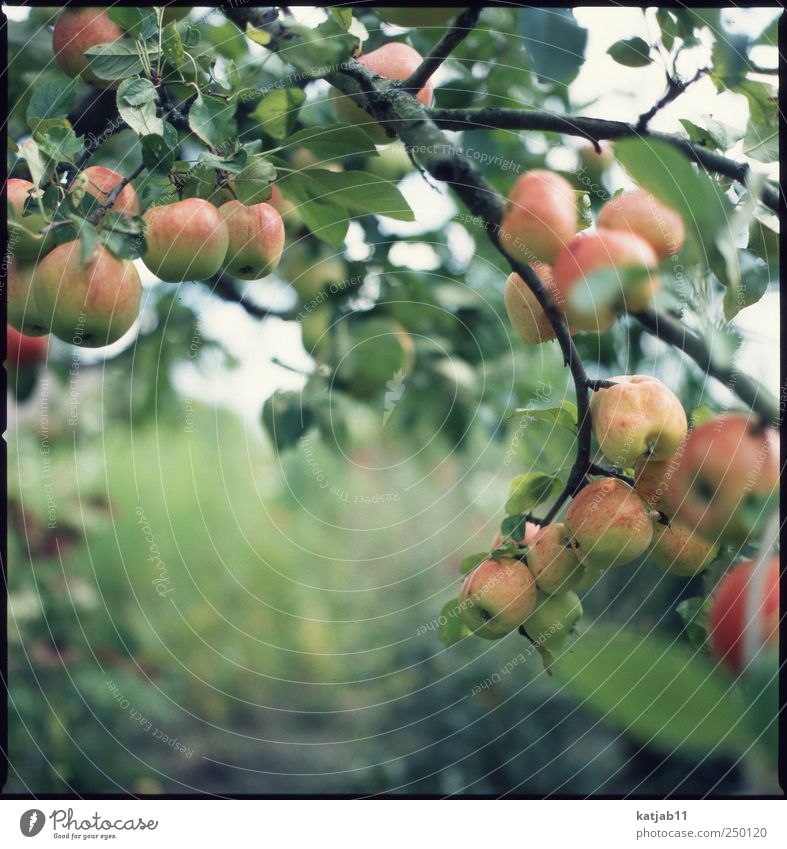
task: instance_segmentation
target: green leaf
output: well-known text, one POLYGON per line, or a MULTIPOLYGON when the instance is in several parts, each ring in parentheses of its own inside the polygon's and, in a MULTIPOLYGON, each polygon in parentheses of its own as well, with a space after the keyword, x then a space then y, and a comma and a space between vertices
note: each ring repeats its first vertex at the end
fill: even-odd
POLYGON ((112 80, 123 79, 143 72, 143 65, 139 57, 136 42, 126 39, 121 39, 116 41, 94 45, 85 51, 85 55, 89 60, 90 68, 95 75, 103 80, 112 80))
POLYGON ((29 125, 33 119, 65 119, 74 108, 76 96, 80 81, 76 79, 46 83, 35 88, 26 109, 26 119, 29 125))
POLYGON ((83 146, 81 141, 76 135, 72 128, 56 126, 48 129, 38 141, 38 148, 42 154, 54 162, 72 162, 81 153, 83 146))
POLYGON ((661 32, 661 38, 662 44, 667 51, 671 51, 678 31, 676 21, 670 10, 663 8, 659 8, 656 12, 656 16, 661 32))
POLYGON ((689 640, 696 649, 702 649, 706 646, 708 634, 708 614, 710 607, 710 598, 692 597, 683 600, 676 606, 676 610, 682 621, 689 640))
POLYGON ((162 135, 164 131, 164 123, 162 118, 157 116, 157 91, 149 80, 136 77, 123 80, 118 88, 116 96, 117 108, 120 115, 129 127, 141 136, 156 135, 162 135))
POLYGON ((198 161, 202 164, 212 168, 225 171, 236 174, 240 173, 247 164, 249 157, 249 147, 245 147, 228 157, 218 155, 205 151, 199 155, 198 161))
POLYGON ((247 22, 245 33, 246 37, 255 43, 265 47, 270 44, 272 40, 270 33, 263 29, 259 29, 247 22))
POLYGON ((518 11, 518 32, 531 64, 541 83, 566 85, 574 80, 585 59, 584 55, 587 42, 587 30, 578 25, 570 8, 523 8, 518 11))
POLYGON ((723 88, 734 89, 743 81, 750 66, 748 54, 752 44, 749 36, 742 34, 725 33, 724 37, 717 38, 712 49, 712 78, 718 89, 723 91, 723 88))
POLYGON ((311 127, 300 130, 287 139, 288 147, 292 149, 304 147, 312 151, 324 160, 328 161, 345 156, 354 156, 361 152, 366 156, 375 156, 379 155, 373 143, 361 128, 344 124, 335 124, 323 127, 311 127))
POLYGON ((272 138, 279 140, 287 138, 298 116, 298 111, 305 101, 306 95, 301 88, 292 87, 275 90, 261 100, 249 117, 260 124, 264 132, 272 138))
POLYGON ((577 433, 577 422, 578 412, 576 407, 573 403, 566 400, 561 400, 560 406, 541 409, 535 409, 531 407, 517 408, 511 416, 520 416, 530 419, 545 421, 566 429, 573 433, 577 433))
POLYGON ((167 122, 163 122, 161 134, 145 135, 140 138, 140 144, 142 151, 142 160, 145 166, 151 173, 168 174, 177 156, 179 148, 179 142, 177 130, 167 122))
POLYGON ((80 262, 83 266, 88 262, 94 250, 98 234, 96 228, 86 220, 81 220, 73 219, 77 225, 78 229, 78 237, 80 244, 80 262))
POLYGON ((588 632, 554 663, 552 674, 579 698, 584 707, 595 709, 611 727, 623 732, 637 742, 653 746, 669 754, 679 751, 700 755, 713 753, 739 757, 745 754, 753 742, 752 734, 740 720, 746 710, 738 690, 707 661, 685 645, 657 636, 644 636, 630 631, 598 629, 588 632))
POLYGON ((607 52, 613 60, 622 65, 633 68, 646 66, 650 64, 652 60, 650 56, 650 47, 640 36, 627 39, 619 40, 610 47, 607 52))
POLYGON ((459 598, 450 601, 445 604, 442 609, 438 621, 439 626, 438 633, 440 639, 446 649, 472 633, 464 623, 461 617, 461 608, 459 598))
POLYGON ((219 147, 228 137, 231 125, 234 121, 235 107, 221 99, 200 93, 189 109, 189 124, 193 132, 204 142, 212 147, 219 147))
POLYGON ((777 47, 779 42, 779 35, 778 31, 781 15, 777 15, 774 19, 765 29, 756 40, 756 44, 777 47))
POLYGON ((708 130, 697 125, 687 119, 678 119, 686 131, 690 141, 697 143, 710 150, 718 150, 722 148, 720 141, 708 130))
POLYGON ((295 445, 304 434, 314 425, 315 419, 313 410, 302 403, 301 393, 292 391, 277 391, 267 399, 263 407, 262 416, 262 424, 267 431, 275 446, 277 451, 281 452, 295 445))
POLYGON ((135 38, 150 38, 158 32, 158 25, 156 16, 152 8, 126 7, 113 6, 107 9, 108 16, 131 35, 135 38))
POLYGON ((504 508, 507 514, 521 514, 530 510, 543 501, 560 492, 562 486, 558 477, 537 472, 528 472, 516 476, 510 483, 509 496, 504 508))
POLYGON ((144 254, 146 247, 144 236, 144 224, 141 218, 130 219, 119 213, 110 212, 102 221, 99 237, 102 242, 113 254, 122 259, 135 260, 144 254))
POLYGON ((666 142, 649 139, 624 139, 615 143, 615 156, 637 183, 667 205, 681 214, 688 230, 693 230, 699 245, 711 244, 715 236, 727 221, 730 213, 730 203, 719 184, 711 180, 705 172, 699 170, 688 161, 684 154, 666 142))
POLYGON ((180 34, 174 23, 169 23, 162 29, 162 52, 166 60, 176 68, 180 68, 185 59, 185 51, 180 34))
POLYGON ((777 269, 779 258, 779 241, 778 220, 776 216, 770 213, 766 214, 755 212, 754 217, 751 223, 749 233, 748 249, 765 262, 769 267, 777 269))
POLYGON ((322 169, 308 169, 293 175, 291 179, 303 181, 308 187, 312 197, 322 197, 349 210, 358 214, 377 214, 403 221, 411 221, 415 220, 413 211, 397 187, 388 181, 364 171, 335 172, 322 169))
POLYGON ((351 56, 355 40, 333 17, 329 18, 314 29, 297 23, 290 23, 288 18, 285 22, 288 34, 288 41, 279 54, 281 58, 309 77, 316 78, 323 76, 327 70, 348 60, 351 56))
POLYGON ((725 320, 730 321, 744 308, 758 302, 766 292, 770 281, 770 272, 767 264, 746 249, 737 253, 739 272, 737 276, 737 286, 728 286, 725 292, 723 304, 725 320))
POLYGON ((743 151, 745 155, 761 162, 768 163, 779 161, 779 126, 769 126, 760 124, 749 120, 744 137, 743 151))
POLYGON ((349 31, 352 24, 353 18, 352 9, 345 7, 330 7, 329 12, 345 31, 349 31))
POLYGON ((501 524, 501 534, 504 540, 510 539, 521 543, 524 539, 527 521, 525 515, 519 514, 505 517, 501 524))
POLYGON ((489 552, 484 552, 482 553, 470 555, 464 558, 461 562, 459 568, 460 573, 464 575, 473 571, 476 567, 489 558, 489 552))
POLYGON ((237 175, 234 182, 236 195, 240 201, 247 205, 263 202, 270 198, 271 192, 271 184, 276 180, 276 169, 264 154, 258 154, 248 158, 247 162, 237 175))
POLYGON ((27 164, 34 184, 39 185, 43 182, 45 176, 48 170, 48 163, 45 162, 40 153, 38 144, 32 139, 26 139, 18 144, 18 153, 19 157, 25 160, 27 164))

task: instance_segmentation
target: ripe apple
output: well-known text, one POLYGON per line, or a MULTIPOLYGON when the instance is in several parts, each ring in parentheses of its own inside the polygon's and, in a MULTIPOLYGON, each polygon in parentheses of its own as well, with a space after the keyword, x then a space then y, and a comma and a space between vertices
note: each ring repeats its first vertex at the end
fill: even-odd
POLYGON ((295 230, 300 226, 302 222, 300 214, 296 205, 288 199, 284 197, 280 189, 275 184, 271 186, 271 196, 268 203, 276 209, 280 214, 285 225, 285 231, 290 232, 295 230))
POLYGON ((679 520, 674 519, 666 523, 661 517, 653 519, 653 540, 650 556, 652 560, 667 571, 683 576, 688 577, 698 574, 706 569, 716 558, 719 552, 719 545, 704 539, 679 520))
POLYGON ((778 492, 780 465, 779 433, 771 427, 760 427, 757 422, 742 414, 729 414, 700 425, 689 434, 676 467, 668 483, 667 496, 676 516, 707 539, 722 539, 742 543, 761 522, 766 505, 778 492))
POLYGON ((561 650, 581 619, 583 611, 580 599, 573 590, 553 595, 546 595, 539 592, 534 612, 526 618, 523 624, 528 637, 541 648, 557 651, 561 650))
POLYGON ((578 223, 576 194, 570 183, 560 175, 546 170, 534 169, 520 176, 509 194, 500 227, 500 244, 509 256, 528 264, 538 261, 552 263, 558 255, 574 238, 577 232, 578 223))
POLYGON ((49 252, 56 243, 52 233, 41 234, 41 230, 49 223, 41 212, 24 215, 24 207, 29 195, 39 196, 42 191, 36 189, 32 182, 17 178, 10 178, 6 185, 9 210, 8 229, 8 254, 22 260, 37 259, 49 252))
MULTIPOLYGON (((747 659, 744 655, 744 633, 749 622, 748 617, 747 595, 753 591, 754 563, 750 561, 734 567, 723 577, 713 597, 709 614, 709 635, 712 652, 716 660, 737 676, 742 672, 747 659)), ((758 654, 766 648, 776 647, 778 643, 779 617, 779 556, 773 555, 766 564, 767 574, 762 598, 753 608, 755 618, 751 625, 759 630, 755 644, 758 654)))
POLYGON ((98 44, 116 41, 124 35, 122 29, 100 7, 92 8, 66 7, 61 13, 55 24, 53 34, 53 51, 55 59, 63 71, 72 78, 79 77, 98 88, 117 88, 120 80, 103 80, 92 74, 85 51, 98 44))
POLYGON ((535 610, 537 593, 534 578, 525 564, 514 558, 505 558, 499 561, 490 559, 483 562, 466 577, 459 597, 461 616, 466 625, 478 636, 487 639, 499 639, 514 630, 535 610))
POLYGON ((63 341, 88 347, 98 347, 114 343, 131 328, 139 313, 142 290, 138 273, 131 262, 119 259, 103 246, 97 246, 85 265, 81 262, 79 241, 71 241, 54 248, 37 266, 33 285, 37 308, 43 319, 51 325, 52 333, 63 341))
MULTIPOLYGON (((88 179, 85 185, 85 191, 97 199, 101 203, 105 203, 110 192, 124 179, 122 175, 108 168, 101 166, 90 166, 81 173, 88 179)), ((134 187, 129 183, 122 190, 109 210, 128 216, 134 216, 139 214, 139 201, 134 187)))
POLYGON ((634 489, 621 480, 613 478, 603 478, 584 487, 574 498, 565 515, 565 525, 571 537, 576 554, 581 563, 600 568, 623 565, 632 561, 645 552, 651 543, 653 531, 647 508, 634 489))
POLYGON ((442 25, 456 18, 463 9, 459 7, 375 7, 375 12, 382 21, 404 28, 427 27, 433 27, 442 25))
POLYGON ((652 247, 659 259, 665 259, 678 253, 685 241, 685 228, 682 218, 678 213, 659 202, 654 196, 643 190, 636 190, 619 195, 606 202, 599 212, 598 227, 631 232, 641 237, 652 247))
POLYGON ((31 336, 20 333, 11 326, 7 324, 7 345, 6 360, 13 368, 22 369, 37 365, 45 360, 48 343, 48 337, 42 336, 31 336))
POLYGON ((7 321, 14 329, 27 336, 40 336, 49 332, 48 328, 42 318, 37 307, 34 294, 35 265, 20 263, 17 259, 9 258, 7 266, 7 321))
POLYGON ((576 329, 597 332, 609 329, 620 309, 634 312, 643 309, 651 303, 659 284, 656 255, 650 245, 634 233, 599 228, 595 231, 586 231, 573 240, 558 256, 553 267, 554 283, 563 303, 567 318, 576 329), (619 294, 612 297, 606 292, 594 297, 593 291, 586 292, 585 303, 572 303, 571 298, 576 296, 579 285, 587 286, 587 278, 606 269, 620 269, 619 294))
POLYGON ((181 282, 187 280, 203 280, 210 277, 222 268, 228 250, 229 238, 227 226, 216 207, 206 200, 198 198, 190 198, 169 205, 148 208, 143 217, 147 225, 146 243, 147 249, 142 259, 145 266, 162 280, 168 282, 181 282))
POLYGON ((661 381, 648 375, 622 375, 609 378, 616 385, 593 392, 589 403, 593 432, 603 453, 615 466, 623 468, 631 466, 640 458, 658 461, 667 459, 674 454, 686 436, 688 424, 684 409, 675 394, 661 381))
MULTIPOLYGON (((359 62, 363 64, 371 71, 392 80, 405 80, 421 65, 422 57, 415 49, 401 42, 390 42, 368 53, 356 57, 359 62)), ((339 94, 335 102, 335 108, 337 116, 341 122, 361 126, 371 140, 378 144, 385 144, 391 141, 382 126, 376 123, 373 118, 348 96, 339 94)), ((421 104, 428 106, 432 105, 433 94, 431 81, 427 81, 415 96, 421 104)))
POLYGON ((582 580, 584 568, 579 562, 572 546, 570 536, 564 524, 558 523, 541 527, 527 550, 527 563, 534 575, 539 592, 549 595, 566 592, 577 588, 582 580))
POLYGON ((660 461, 643 459, 639 459, 635 465, 635 489, 642 499, 654 510, 658 510, 671 517, 674 512, 667 499, 668 484, 678 464, 683 448, 684 442, 669 459, 660 461))
MULTIPOLYGON (((539 530, 539 526, 531 522, 526 522, 523 540, 518 544, 523 545, 529 545, 534 539, 539 530)), ((501 531, 498 531, 493 538, 491 547, 491 551, 503 546, 504 542, 501 531)), ((512 537, 507 537, 504 543, 513 542, 512 537)))
POLYGON ((239 201, 231 201, 222 205, 218 211, 220 216, 227 226, 228 238, 228 247, 223 266, 225 270, 235 277, 246 280, 257 280, 269 274, 279 265, 284 245, 285 233, 283 221, 277 210, 271 204, 263 203, 247 206, 239 201))
MULTIPOLYGON (((556 334, 543 309, 527 284, 518 274, 513 273, 507 278, 504 289, 504 302, 509 319, 517 335, 528 344, 538 344, 555 338, 556 334)), ((531 266, 558 304, 560 296, 555 288, 551 266, 535 261, 531 266)))

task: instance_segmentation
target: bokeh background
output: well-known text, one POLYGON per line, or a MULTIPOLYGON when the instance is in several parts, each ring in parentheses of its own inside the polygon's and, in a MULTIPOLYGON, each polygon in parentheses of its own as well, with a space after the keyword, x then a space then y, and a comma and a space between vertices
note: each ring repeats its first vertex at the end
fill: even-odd
MULTIPOLYGON (((706 718, 710 703, 737 710, 735 687, 717 678, 670 732, 658 682, 712 673, 688 640, 677 605, 704 592, 704 584, 667 575, 646 559, 610 575, 587 591, 576 654, 583 662, 550 676, 517 634, 496 643, 466 639, 446 649, 437 635, 441 607, 459 591, 458 564, 465 555, 486 549, 502 518, 510 478, 523 471, 568 469, 573 457, 573 437, 548 422, 509 417, 515 407, 547 408, 572 397, 558 348, 552 343, 525 351, 504 317, 501 263, 446 193, 406 167, 395 176, 417 216, 413 224, 372 217, 352 222, 344 247, 314 255, 309 237, 291 238, 279 274, 248 289, 256 304, 280 311, 296 305, 292 279, 323 259, 341 260, 344 279, 360 281, 331 317, 333 332, 360 344, 353 316, 372 309, 406 327, 414 345, 415 367, 392 406, 380 391, 355 398, 352 389, 321 373, 303 345, 298 321, 255 317, 198 284, 176 287, 146 277, 145 307, 138 330, 110 349, 90 354, 53 341, 45 367, 32 374, 9 374, 8 505, 10 776, 5 792, 253 793, 639 795, 777 792, 771 704, 745 733, 724 717, 706 718), (630 680, 601 693, 587 654, 611 635, 631 653, 644 635, 663 651, 642 648, 630 680), (261 410, 275 390, 290 390, 297 402, 276 419, 278 450, 261 410)), ((498 104, 504 89, 511 102, 631 121, 663 94, 664 71, 654 65, 623 74, 605 51, 618 38, 652 34, 654 21, 639 9, 582 9, 574 15, 588 33, 585 64, 560 96, 533 82, 507 10, 495 10, 442 71, 438 106, 463 106, 469 89, 498 104)), ((624 321, 603 337, 578 337, 579 349, 599 374, 655 373, 678 391, 687 410, 720 409, 734 400, 686 360, 624 321)), ((718 303, 695 291, 696 327, 713 333, 739 365, 778 392, 779 295, 775 280, 762 299, 725 325, 718 303)), ((523 169, 544 166, 577 175, 581 142, 544 134, 495 131, 464 136, 463 145, 501 159, 484 173, 503 192, 523 169)), ((56 10, 9 8, 10 71, 25 99, 37 79, 58 73, 46 52, 46 27, 56 10)), ((706 79, 657 116, 653 127, 675 132, 679 117, 745 126, 748 105, 740 94, 719 94, 706 79)), ((241 66, 257 59, 216 12, 193 10, 204 41, 241 66)), ((757 36, 777 14, 773 9, 724 10, 725 31, 757 36)), ((97 161, 124 172, 139 160, 122 132, 102 145, 97 161)), ((305 125, 331 122, 331 104, 318 83, 300 114, 305 125)), ((615 165, 597 179, 592 205, 631 182, 615 165)), ((409 37, 424 53, 434 36, 415 30, 409 37)), ((776 48, 762 47, 759 62, 774 64, 776 48)), ((358 156, 342 162, 343 168, 368 167, 358 156)), ((404 34, 386 26, 375 39, 404 34)))

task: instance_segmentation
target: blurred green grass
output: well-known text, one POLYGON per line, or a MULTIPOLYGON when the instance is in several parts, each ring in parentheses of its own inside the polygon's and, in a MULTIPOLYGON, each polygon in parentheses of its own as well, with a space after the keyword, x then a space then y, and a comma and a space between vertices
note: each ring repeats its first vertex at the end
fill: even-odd
MULTIPOLYGON (((74 443, 69 431, 52 440, 50 505, 42 485, 40 440, 34 433, 18 434, 11 447, 9 490, 26 519, 9 537, 11 620, 11 790, 256 793, 562 793, 625 792, 635 774, 651 794, 660 792, 686 770, 685 760, 651 755, 606 728, 545 674, 537 657, 516 634, 495 644, 470 639, 444 650, 431 623, 459 587, 457 564, 464 554, 486 548, 501 516, 509 478, 540 451, 539 466, 559 465, 565 448, 558 438, 545 454, 540 422, 522 430, 518 450, 506 460, 507 443, 473 435, 465 452, 457 453, 438 439, 413 458, 406 439, 365 423, 344 454, 311 437, 281 458, 234 416, 197 409, 192 433, 168 419, 130 430, 118 423, 74 443), (32 531, 46 522, 54 508, 61 556, 31 554, 32 531), (67 541, 62 529, 73 524, 84 541, 67 541), (527 656, 507 675, 500 671, 523 652, 527 656)), ((710 760, 693 773, 698 788, 719 777, 710 760)))

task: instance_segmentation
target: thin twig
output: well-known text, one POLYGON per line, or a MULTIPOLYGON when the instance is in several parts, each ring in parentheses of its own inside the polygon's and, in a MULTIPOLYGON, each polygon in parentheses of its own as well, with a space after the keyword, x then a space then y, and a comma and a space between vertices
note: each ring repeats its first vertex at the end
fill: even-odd
POLYGON ((106 200, 101 203, 90 215, 87 219, 90 224, 97 225, 112 207, 120 194, 129 183, 141 174, 145 167, 144 163, 140 163, 130 174, 126 176, 115 185, 106 196, 106 200))
POLYGON ((635 127, 638 132, 642 133, 646 131, 649 123, 656 114, 662 109, 675 100, 706 73, 708 69, 700 68, 693 77, 685 81, 667 74, 667 91, 657 103, 648 110, 640 115, 636 123, 635 127))
POLYGON ((594 463, 590 465, 589 474, 595 476, 602 476, 614 478, 623 481, 633 487, 635 482, 633 478, 615 469, 609 468, 594 463))
POLYGON ((413 92, 419 92, 432 76, 456 48, 470 33, 477 23, 481 12, 481 7, 471 7, 461 13, 447 33, 440 39, 431 52, 408 78, 400 83, 400 88, 413 92))
POLYGON ((780 414, 778 403, 768 391, 753 378, 737 370, 734 365, 724 365, 715 361, 709 348, 703 339, 688 328, 682 322, 652 308, 632 314, 649 332, 663 341, 680 349, 696 363, 705 373, 714 377, 730 389, 756 413, 766 421, 775 425, 779 424, 780 414))

